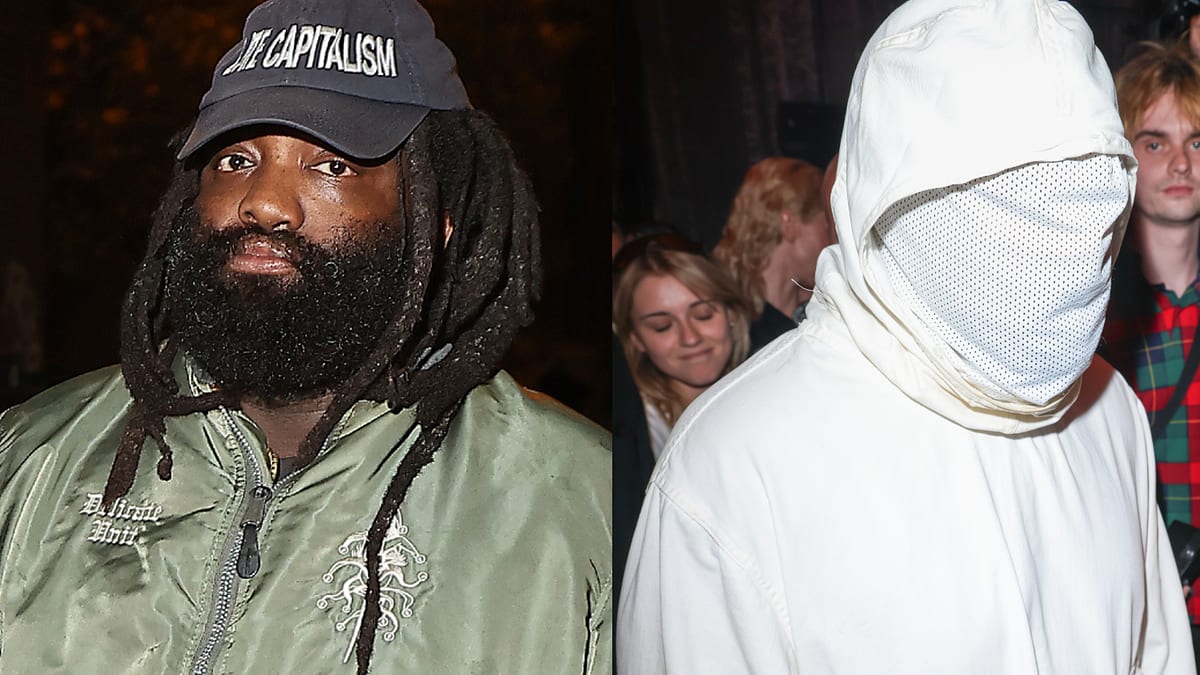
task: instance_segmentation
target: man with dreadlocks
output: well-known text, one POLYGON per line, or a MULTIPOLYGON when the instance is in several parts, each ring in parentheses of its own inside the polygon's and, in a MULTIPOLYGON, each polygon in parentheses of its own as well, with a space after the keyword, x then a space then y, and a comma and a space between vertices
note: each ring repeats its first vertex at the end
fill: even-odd
POLYGON ((610 453, 599 429, 542 397, 530 396, 497 367, 517 328, 529 323, 540 277, 534 199, 503 138, 488 117, 471 109, 450 53, 435 37, 429 16, 413 0, 272 0, 250 14, 241 41, 220 61, 193 128, 177 148, 177 168, 155 216, 149 247, 125 303, 121 366, 80 377, 3 414, 0 425, 0 672, 207 673, 423 672, 438 673, 591 673, 611 670, 610 453), (141 458, 145 451, 158 454, 156 472, 141 458))

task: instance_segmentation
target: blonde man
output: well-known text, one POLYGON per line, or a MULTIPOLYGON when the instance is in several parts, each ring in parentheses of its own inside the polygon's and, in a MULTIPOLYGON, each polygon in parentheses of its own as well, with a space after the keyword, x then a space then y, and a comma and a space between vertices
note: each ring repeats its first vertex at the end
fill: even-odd
MULTIPOLYGON (((1200 68, 1185 50, 1152 45, 1117 72, 1115 79, 1122 124, 1138 161, 1139 171, 1129 233, 1117 262, 1105 333, 1104 356, 1123 374, 1150 415, 1158 477, 1158 496, 1165 521, 1200 524, 1200 480, 1194 473, 1200 462, 1200 378, 1188 376, 1186 364, 1194 347, 1200 296, 1200 68), (1183 399, 1175 400, 1175 389, 1182 389, 1183 399)), ((1188 602, 1194 640, 1200 633, 1200 599, 1193 595, 1188 602)))
POLYGON ((771 157, 758 162, 749 169, 736 196, 721 239, 712 255, 735 279, 757 317, 751 327, 751 349, 756 350, 796 325, 804 317, 806 304, 811 297, 818 253, 836 239, 822 199, 822 170, 802 160, 783 157, 771 157))

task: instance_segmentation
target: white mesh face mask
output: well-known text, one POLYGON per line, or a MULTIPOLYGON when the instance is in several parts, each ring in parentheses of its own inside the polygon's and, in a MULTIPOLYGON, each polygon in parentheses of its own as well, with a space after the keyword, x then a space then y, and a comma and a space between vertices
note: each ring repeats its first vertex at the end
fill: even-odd
POLYGON ((1087 368, 1099 339, 1109 295, 1114 227, 1129 205, 1129 179, 1119 157, 1100 155, 1082 159, 1032 164, 963 185, 923 192, 891 205, 871 233, 892 288, 923 325, 925 343, 932 336, 937 352, 948 346, 965 363, 964 377, 990 394, 1043 405, 1067 389, 1087 368))

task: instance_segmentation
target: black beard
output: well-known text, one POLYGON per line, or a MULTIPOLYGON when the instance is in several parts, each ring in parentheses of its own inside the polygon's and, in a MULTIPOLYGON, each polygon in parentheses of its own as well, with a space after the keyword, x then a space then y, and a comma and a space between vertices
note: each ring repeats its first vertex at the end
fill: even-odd
POLYGON ((363 363, 400 306, 407 281, 403 265, 404 230, 400 220, 348 228, 360 234, 325 249, 290 231, 266 234, 297 255, 297 273, 286 278, 233 273, 224 270, 239 240, 250 234, 263 235, 257 228, 248 227, 217 231, 199 227, 199 216, 189 207, 167 241, 164 300, 169 328, 182 347, 224 390, 274 406, 326 394, 350 378, 363 363))

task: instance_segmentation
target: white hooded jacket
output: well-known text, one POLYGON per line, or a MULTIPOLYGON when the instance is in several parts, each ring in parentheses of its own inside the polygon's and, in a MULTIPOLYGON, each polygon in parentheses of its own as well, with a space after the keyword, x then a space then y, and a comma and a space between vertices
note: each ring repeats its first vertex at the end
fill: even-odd
MULTIPOLYGON (((929 326, 888 280, 873 230, 892 206, 915 195, 1002 174, 1024 166, 1101 156, 1116 157, 1130 196, 1136 167, 1117 114, 1111 77, 1084 22, 1068 4, 1049 0, 914 0, 897 9, 868 43, 853 80, 832 200, 840 243, 823 251, 808 319, 706 392, 678 422, 651 481, 629 558, 618 620, 618 666, 622 674, 786 673, 1059 674, 1194 673, 1183 595, 1155 502, 1154 461, 1144 411, 1124 382, 1099 358, 1063 392, 1039 403, 979 382, 972 363, 929 326)), ((1089 270, 1104 286, 1129 211, 1125 205, 1089 270)), ((984 233, 1002 223, 964 223, 984 233)), ((1046 196, 1031 191, 1030 205, 1046 196)))

